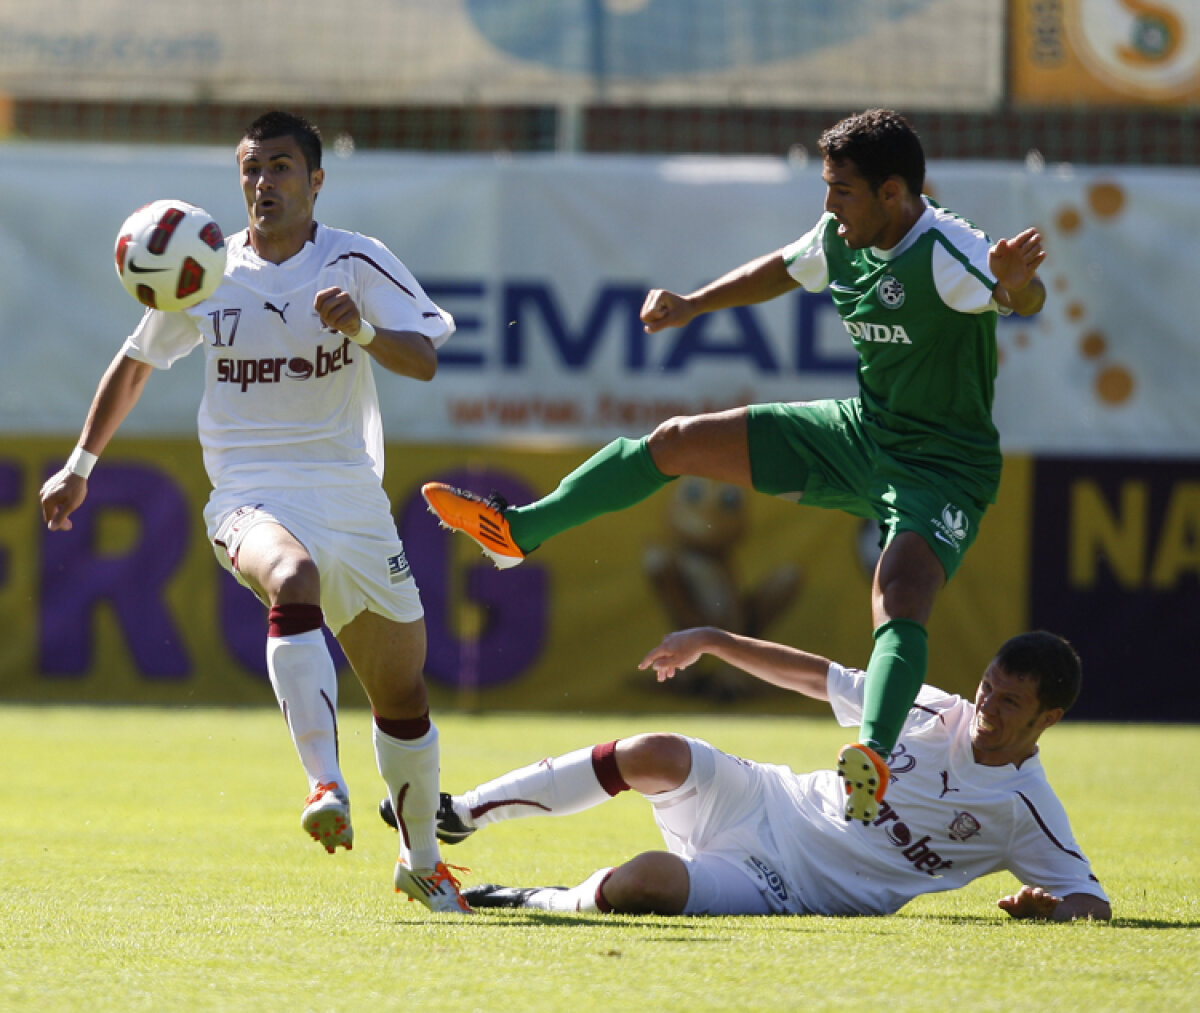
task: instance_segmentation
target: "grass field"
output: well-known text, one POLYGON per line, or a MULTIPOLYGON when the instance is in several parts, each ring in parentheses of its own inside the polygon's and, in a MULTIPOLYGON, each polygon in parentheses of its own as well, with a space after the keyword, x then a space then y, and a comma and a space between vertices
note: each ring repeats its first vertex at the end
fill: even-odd
MULTIPOLYGON (((329 857, 297 829, 304 782, 278 713, 268 710, 0 707, 0 736, 9 763, 0 863, 0 1010, 75 1011, 623 1010, 695 1012, 709 1010, 1180 1010, 1196 1008, 1200 951, 1199 729, 1181 726, 1062 725, 1043 739, 1046 768, 1114 905, 1113 924, 1054 925, 1011 921, 993 905, 1015 882, 1005 873, 955 893, 922 898, 891 918, 690 919, 487 912, 470 919, 438 918, 395 896, 390 884, 396 837, 373 814, 381 789, 371 754, 368 713, 343 713, 342 753, 356 806, 356 849, 329 857)), ((525 762, 600 740, 663 727, 700 735, 731 751, 804 769, 827 764, 845 734, 831 720, 468 715, 441 713, 444 786, 463 788, 525 762)), ((573 884, 597 867, 660 845, 645 803, 628 794, 580 816, 516 822, 488 829, 445 855, 471 869, 466 882, 573 884)))

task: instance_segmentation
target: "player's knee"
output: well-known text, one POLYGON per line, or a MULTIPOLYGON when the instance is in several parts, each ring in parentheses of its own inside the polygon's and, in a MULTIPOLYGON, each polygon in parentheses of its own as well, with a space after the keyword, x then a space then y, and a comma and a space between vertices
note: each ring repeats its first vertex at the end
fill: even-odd
POLYGON ((618 913, 633 913, 680 914, 688 900, 689 883, 686 865, 677 856, 664 852, 645 852, 617 868, 600 889, 604 899, 618 913))
POLYGON ((320 603, 320 577, 318 569, 314 561, 306 555, 287 554, 282 555, 272 562, 266 582, 268 592, 277 603, 293 602, 320 603))
POLYGON ((625 782, 632 788, 644 794, 654 794, 675 789, 685 781, 691 769, 691 749, 686 739, 674 733, 646 733, 618 741, 616 752, 618 769, 625 782))
POLYGON ((647 438, 647 446, 656 467, 665 475, 681 475, 689 473, 688 468, 687 455, 689 451, 688 417, 678 416, 666 420, 658 425, 647 438))

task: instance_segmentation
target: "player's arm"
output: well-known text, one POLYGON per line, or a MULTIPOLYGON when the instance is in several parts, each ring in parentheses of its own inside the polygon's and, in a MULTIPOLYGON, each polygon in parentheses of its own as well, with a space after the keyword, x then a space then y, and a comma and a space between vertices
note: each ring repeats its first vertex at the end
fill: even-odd
POLYGON ((705 654, 718 658, 765 682, 820 700, 829 700, 826 683, 830 663, 828 659, 780 644, 735 634, 712 627, 699 627, 669 634, 643 658, 639 665, 642 670, 653 668, 660 682, 673 677, 677 670, 688 667, 705 654))
MULTIPOLYGON (((113 359, 98 386, 76 447, 98 458, 138 400, 153 369, 149 364, 131 358, 122 351, 113 359)), ((68 516, 83 503, 87 492, 87 479, 80 471, 68 466, 60 470, 43 485, 40 494, 43 516, 50 530, 71 530, 72 524, 68 516)))
POLYGON ((1021 316, 1030 316, 1040 311, 1045 304, 1046 290, 1036 271, 1047 256, 1042 246, 1042 237, 1036 229, 1030 227, 1013 238, 999 240, 989 251, 989 268, 997 281, 993 296, 996 302, 1021 316))
POLYGON ((1110 920, 1112 916, 1110 904, 1102 898, 1086 893, 1073 893, 1060 898, 1038 887, 1022 886, 1017 893, 1000 899, 996 904, 1013 918, 1058 921, 1069 921, 1081 919, 1110 920))
POLYGON ((760 303, 773 299, 800 286, 789 273, 781 249, 751 261, 686 296, 662 289, 651 290, 646 297, 640 314, 647 333, 653 333, 667 328, 684 326, 697 316, 718 310, 760 303))
POLYGON ((431 340, 426 336, 414 331, 393 330, 375 326, 364 320, 354 300, 340 288, 332 287, 318 292, 313 304, 324 325, 340 332, 364 347, 379 364, 391 372, 419 380, 431 380, 436 374, 438 362, 437 352, 431 340))

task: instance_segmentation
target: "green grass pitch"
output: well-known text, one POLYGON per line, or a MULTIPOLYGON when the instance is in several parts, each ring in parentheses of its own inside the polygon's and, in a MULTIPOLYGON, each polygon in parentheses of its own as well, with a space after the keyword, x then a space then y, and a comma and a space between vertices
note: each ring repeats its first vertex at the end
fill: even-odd
MULTIPOLYGON (((0 853, 0 1011, 488 1011, 923 1010, 1178 1010, 1194 1008, 1200 952, 1200 780, 1200 729, 1182 726, 1061 725, 1043 739, 1045 765, 1114 904, 1112 925, 1014 923, 993 906, 1015 883, 1007 874, 992 876, 961 892, 920 898, 895 917, 881 919, 604 917, 501 911, 466 919, 437 918, 393 894, 390 877, 397 841, 374 814, 382 786, 374 770, 368 713, 354 710, 342 714, 342 754, 356 809, 354 852, 328 856, 297 828, 304 782, 278 713, 270 710, 0 707, 0 736, 7 760, 0 853)), ((460 789, 544 756, 640 731, 663 729, 697 734, 730 751, 803 769, 829 764, 845 733, 830 719, 440 714, 443 784, 460 789)), ((645 802, 630 793, 583 815, 504 823, 444 852, 448 861, 471 869, 466 883, 573 884, 594 870, 660 844, 645 802)))

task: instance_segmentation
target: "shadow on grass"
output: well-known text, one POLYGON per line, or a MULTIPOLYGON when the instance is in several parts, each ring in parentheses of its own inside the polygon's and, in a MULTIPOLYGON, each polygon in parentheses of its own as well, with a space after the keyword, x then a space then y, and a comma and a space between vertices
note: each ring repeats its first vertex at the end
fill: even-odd
MULTIPOLYGON (((680 941, 707 942, 729 941, 727 936, 703 937, 700 933, 718 926, 725 931, 740 925, 757 928, 769 923, 773 931, 810 933, 837 929, 853 924, 855 935, 889 935, 915 922, 952 926, 1015 928, 1023 924, 1051 924, 982 914, 890 916, 759 915, 721 916, 679 916, 558 912, 529 909, 488 908, 476 910, 475 916, 467 918, 432 916, 440 926, 459 925, 468 928, 526 929, 532 927, 583 928, 618 928, 636 931, 667 930, 680 933, 680 941)), ((1200 927, 1199 921, 1125 917, 1094 923, 1109 929, 1193 930, 1200 927)))

